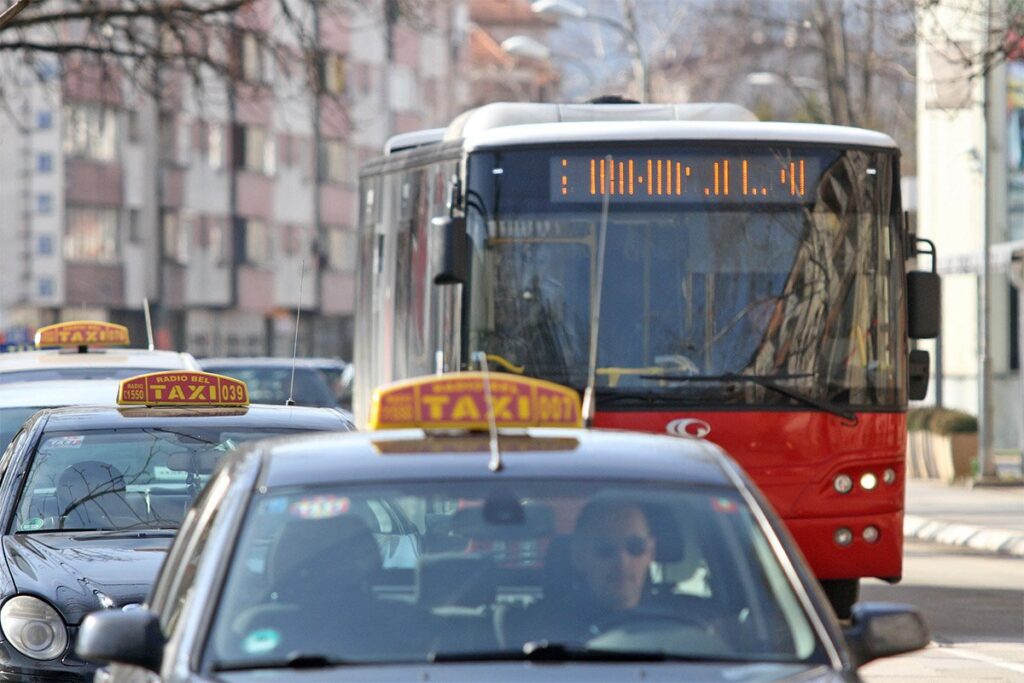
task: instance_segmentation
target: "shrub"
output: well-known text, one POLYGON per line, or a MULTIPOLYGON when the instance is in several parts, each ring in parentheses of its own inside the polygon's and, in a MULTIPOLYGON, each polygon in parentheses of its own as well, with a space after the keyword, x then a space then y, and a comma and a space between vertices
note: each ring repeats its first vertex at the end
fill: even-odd
POLYGON ((977 419, 972 415, 963 411, 934 407, 916 408, 908 411, 907 420, 907 431, 929 431, 943 435, 958 433, 974 433, 978 431, 977 419))

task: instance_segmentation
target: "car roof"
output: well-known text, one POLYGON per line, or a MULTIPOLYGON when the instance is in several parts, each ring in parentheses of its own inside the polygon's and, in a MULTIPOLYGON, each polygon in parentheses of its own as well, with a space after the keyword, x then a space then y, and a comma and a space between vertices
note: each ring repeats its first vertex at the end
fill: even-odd
POLYGON ((48 370, 66 367, 137 367, 141 369, 166 370, 197 369, 199 365, 190 353, 173 351, 125 348, 90 348, 85 353, 72 349, 47 349, 28 351, 20 351, 0 354, 0 373, 30 370, 48 370))
POLYGON ((83 405, 55 408, 47 411, 46 430, 71 430, 167 427, 169 423, 212 427, 285 428, 320 431, 325 430, 343 431, 352 427, 351 422, 342 411, 330 408, 320 408, 253 404, 246 407, 160 407, 83 405))
POLYGON ((36 407, 41 408, 85 404, 107 404, 112 405, 116 402, 119 380, 93 379, 81 380, 50 380, 14 382, 0 385, 0 408, 23 407, 36 407))
POLYGON ((489 436, 478 433, 453 433, 429 436, 419 429, 339 434, 300 435, 269 440, 262 445, 265 465, 260 483, 269 487, 308 486, 356 480, 396 480, 480 478, 508 476, 661 481, 733 487, 726 469, 727 457, 719 447, 708 441, 622 431, 571 429, 532 429, 501 432, 502 469, 499 475, 489 470, 489 436))

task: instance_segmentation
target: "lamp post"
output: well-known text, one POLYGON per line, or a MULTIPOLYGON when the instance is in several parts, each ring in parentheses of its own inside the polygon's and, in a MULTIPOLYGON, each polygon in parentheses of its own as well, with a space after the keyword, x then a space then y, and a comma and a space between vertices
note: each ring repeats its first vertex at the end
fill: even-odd
POLYGON ((650 102, 650 92, 647 66, 642 47, 636 33, 623 23, 609 17, 591 14, 587 9, 569 0, 538 0, 531 5, 533 13, 543 16, 554 16, 595 22, 611 28, 622 35, 626 40, 632 57, 634 76, 639 84, 641 102, 650 102))

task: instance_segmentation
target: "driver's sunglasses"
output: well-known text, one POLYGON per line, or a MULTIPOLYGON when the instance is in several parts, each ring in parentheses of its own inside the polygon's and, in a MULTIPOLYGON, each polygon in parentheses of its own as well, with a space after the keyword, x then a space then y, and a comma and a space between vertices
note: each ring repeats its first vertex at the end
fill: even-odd
POLYGON ((610 559, 619 555, 624 550, 629 556, 637 558, 642 556, 649 551, 651 538, 638 535, 632 535, 619 540, 605 539, 595 540, 592 546, 594 554, 601 559, 610 559))

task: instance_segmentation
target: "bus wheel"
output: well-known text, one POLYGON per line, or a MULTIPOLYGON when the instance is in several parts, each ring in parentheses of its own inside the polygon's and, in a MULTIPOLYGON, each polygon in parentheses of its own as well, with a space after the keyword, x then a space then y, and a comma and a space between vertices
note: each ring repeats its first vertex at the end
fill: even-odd
POLYGON ((849 619, 851 615, 851 608, 858 598, 859 592, 859 579, 832 579, 830 580, 821 580, 821 585, 832 606, 834 611, 839 619, 849 619))

